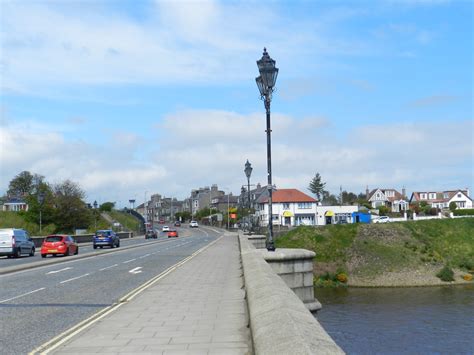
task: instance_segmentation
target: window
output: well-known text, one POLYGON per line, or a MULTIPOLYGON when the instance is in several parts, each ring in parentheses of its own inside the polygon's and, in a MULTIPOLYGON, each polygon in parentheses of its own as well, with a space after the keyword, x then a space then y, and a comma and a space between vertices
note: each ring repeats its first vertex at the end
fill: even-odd
POLYGON ((427 194, 425 193, 421 193, 420 195, 420 199, 427 199, 427 194))
POLYGON ((283 209, 289 209, 290 208, 290 204, 288 203, 283 203, 283 209))
POLYGON ((460 193, 458 193, 457 196, 459 198, 461 198, 462 197, 460 193))
POLYGON ((436 199, 436 193, 429 193, 429 199, 436 199))
POLYGON ((312 203, 308 202, 304 202, 302 203, 298 203, 298 208, 301 209, 311 209, 312 205, 312 203))

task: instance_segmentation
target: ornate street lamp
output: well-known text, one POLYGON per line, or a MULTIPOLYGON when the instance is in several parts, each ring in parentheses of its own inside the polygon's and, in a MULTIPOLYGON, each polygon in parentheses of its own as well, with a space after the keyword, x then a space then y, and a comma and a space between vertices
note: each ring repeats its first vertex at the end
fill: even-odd
POLYGON ((251 201, 250 196, 251 198, 250 191, 250 179, 253 168, 251 167, 251 163, 247 160, 245 164, 245 168, 244 171, 248 181, 248 191, 247 189, 248 195, 248 207, 250 211, 251 205, 251 201))
POLYGON ((93 204, 94 210, 94 218, 95 226, 95 230, 97 230, 97 210, 98 204, 96 200, 95 200, 93 204))
POLYGON ((275 67, 275 60, 271 59, 265 48, 261 59, 256 62, 259 70, 260 76, 255 79, 262 99, 264 103, 266 111, 266 124, 267 146, 267 163, 268 183, 267 187, 268 191, 269 222, 268 229, 269 231, 266 243, 266 247, 268 251, 274 251, 275 247, 273 238, 272 205, 272 180, 271 157, 271 136, 270 113, 270 105, 279 69, 275 67))

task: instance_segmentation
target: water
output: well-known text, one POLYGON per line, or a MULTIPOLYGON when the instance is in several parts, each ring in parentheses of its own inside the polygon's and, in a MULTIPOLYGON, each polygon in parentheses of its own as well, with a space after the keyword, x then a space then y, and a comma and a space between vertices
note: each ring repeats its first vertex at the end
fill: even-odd
POLYGON ((408 288, 381 288, 315 289, 316 298, 322 303, 323 308, 316 316, 318 320, 340 347, 348 354, 474 354, 474 285, 463 286, 408 288))

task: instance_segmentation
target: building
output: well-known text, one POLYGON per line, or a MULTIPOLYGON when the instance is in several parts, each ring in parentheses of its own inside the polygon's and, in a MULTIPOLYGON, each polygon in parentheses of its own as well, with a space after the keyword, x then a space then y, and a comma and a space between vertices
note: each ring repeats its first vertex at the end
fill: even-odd
POLYGON ((341 224, 350 223, 354 223, 358 219, 354 219, 354 213, 358 212, 359 207, 351 205, 345 206, 335 205, 333 206, 316 206, 316 225, 341 224))
POLYGON ((410 204, 415 203, 425 202, 433 208, 445 209, 449 208, 449 203, 454 202, 459 209, 466 209, 473 208, 473 203, 470 197, 470 192, 467 188, 464 190, 452 190, 439 192, 433 191, 413 192, 410 198, 410 204))
MULTIPOLYGON (((295 226, 304 225, 316 225, 316 212, 317 200, 296 189, 280 189, 273 192, 272 197, 272 224, 277 225, 295 226)), ((268 225, 269 217, 268 198, 268 194, 263 194, 256 200, 256 214, 258 218, 260 226, 264 226, 268 225)))
POLYGON ((24 211, 28 211, 28 206, 27 202, 20 198, 10 198, 6 200, 3 204, 2 209, 4 211, 11 211, 15 212, 24 211))
MULTIPOLYGON (((239 205, 242 209, 250 206, 250 208, 256 208, 256 201, 263 195, 268 195, 267 185, 262 187, 262 186, 259 182, 255 187, 254 189, 250 188, 250 193, 247 191, 248 187, 247 185, 243 185, 241 189, 241 193, 238 200, 239 205)), ((273 191, 276 191, 275 187, 273 191)))
POLYGON ((374 209, 383 206, 390 208, 392 212, 399 212, 406 211, 409 205, 406 199, 406 195, 404 187, 401 193, 394 189, 388 189, 376 188, 369 192, 367 187, 366 193, 367 199, 374 209))
POLYGON ((237 207, 238 203, 238 196, 234 196, 231 192, 230 194, 217 196, 218 197, 213 198, 211 202, 211 207, 221 213, 225 215, 228 213, 228 209, 231 208, 237 207))
MULTIPOLYGON (((213 184, 210 189, 208 186, 206 187, 191 191, 190 201, 191 207, 191 214, 194 215, 200 210, 211 207, 212 199, 225 194, 223 191, 219 191, 217 185, 213 184)), ((183 208, 188 208, 188 202, 185 202, 183 208)))

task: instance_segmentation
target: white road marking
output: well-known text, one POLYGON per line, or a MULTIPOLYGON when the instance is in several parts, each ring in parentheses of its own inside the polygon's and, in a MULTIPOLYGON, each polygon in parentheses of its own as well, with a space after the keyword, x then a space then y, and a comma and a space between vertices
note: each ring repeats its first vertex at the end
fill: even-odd
POLYGON ((79 279, 80 278, 85 277, 91 274, 88 273, 77 277, 66 280, 60 282, 61 284, 75 280, 79 279))
POLYGON ((136 258, 132 259, 122 262, 124 263, 128 263, 136 260, 136 258))
POLYGON ((142 267, 137 267, 133 269, 128 272, 134 274, 140 273, 143 271, 139 269, 142 269, 142 267))
POLYGON ((115 264, 101 269, 98 270, 101 271, 102 271, 113 268, 113 267, 117 267, 118 265, 119 264, 115 264))
POLYGON ((53 274, 68 270, 72 269, 72 267, 68 267, 58 270, 48 272, 47 274, 53 274))
POLYGON ((140 256, 139 259, 141 259, 149 256, 152 254, 145 254, 147 255, 140 256))
POLYGON ((29 292, 18 296, 12 297, 12 298, 0 301, 0 303, 4 303, 18 298, 26 296, 45 289, 44 287, 36 290, 34 290, 29 292))

